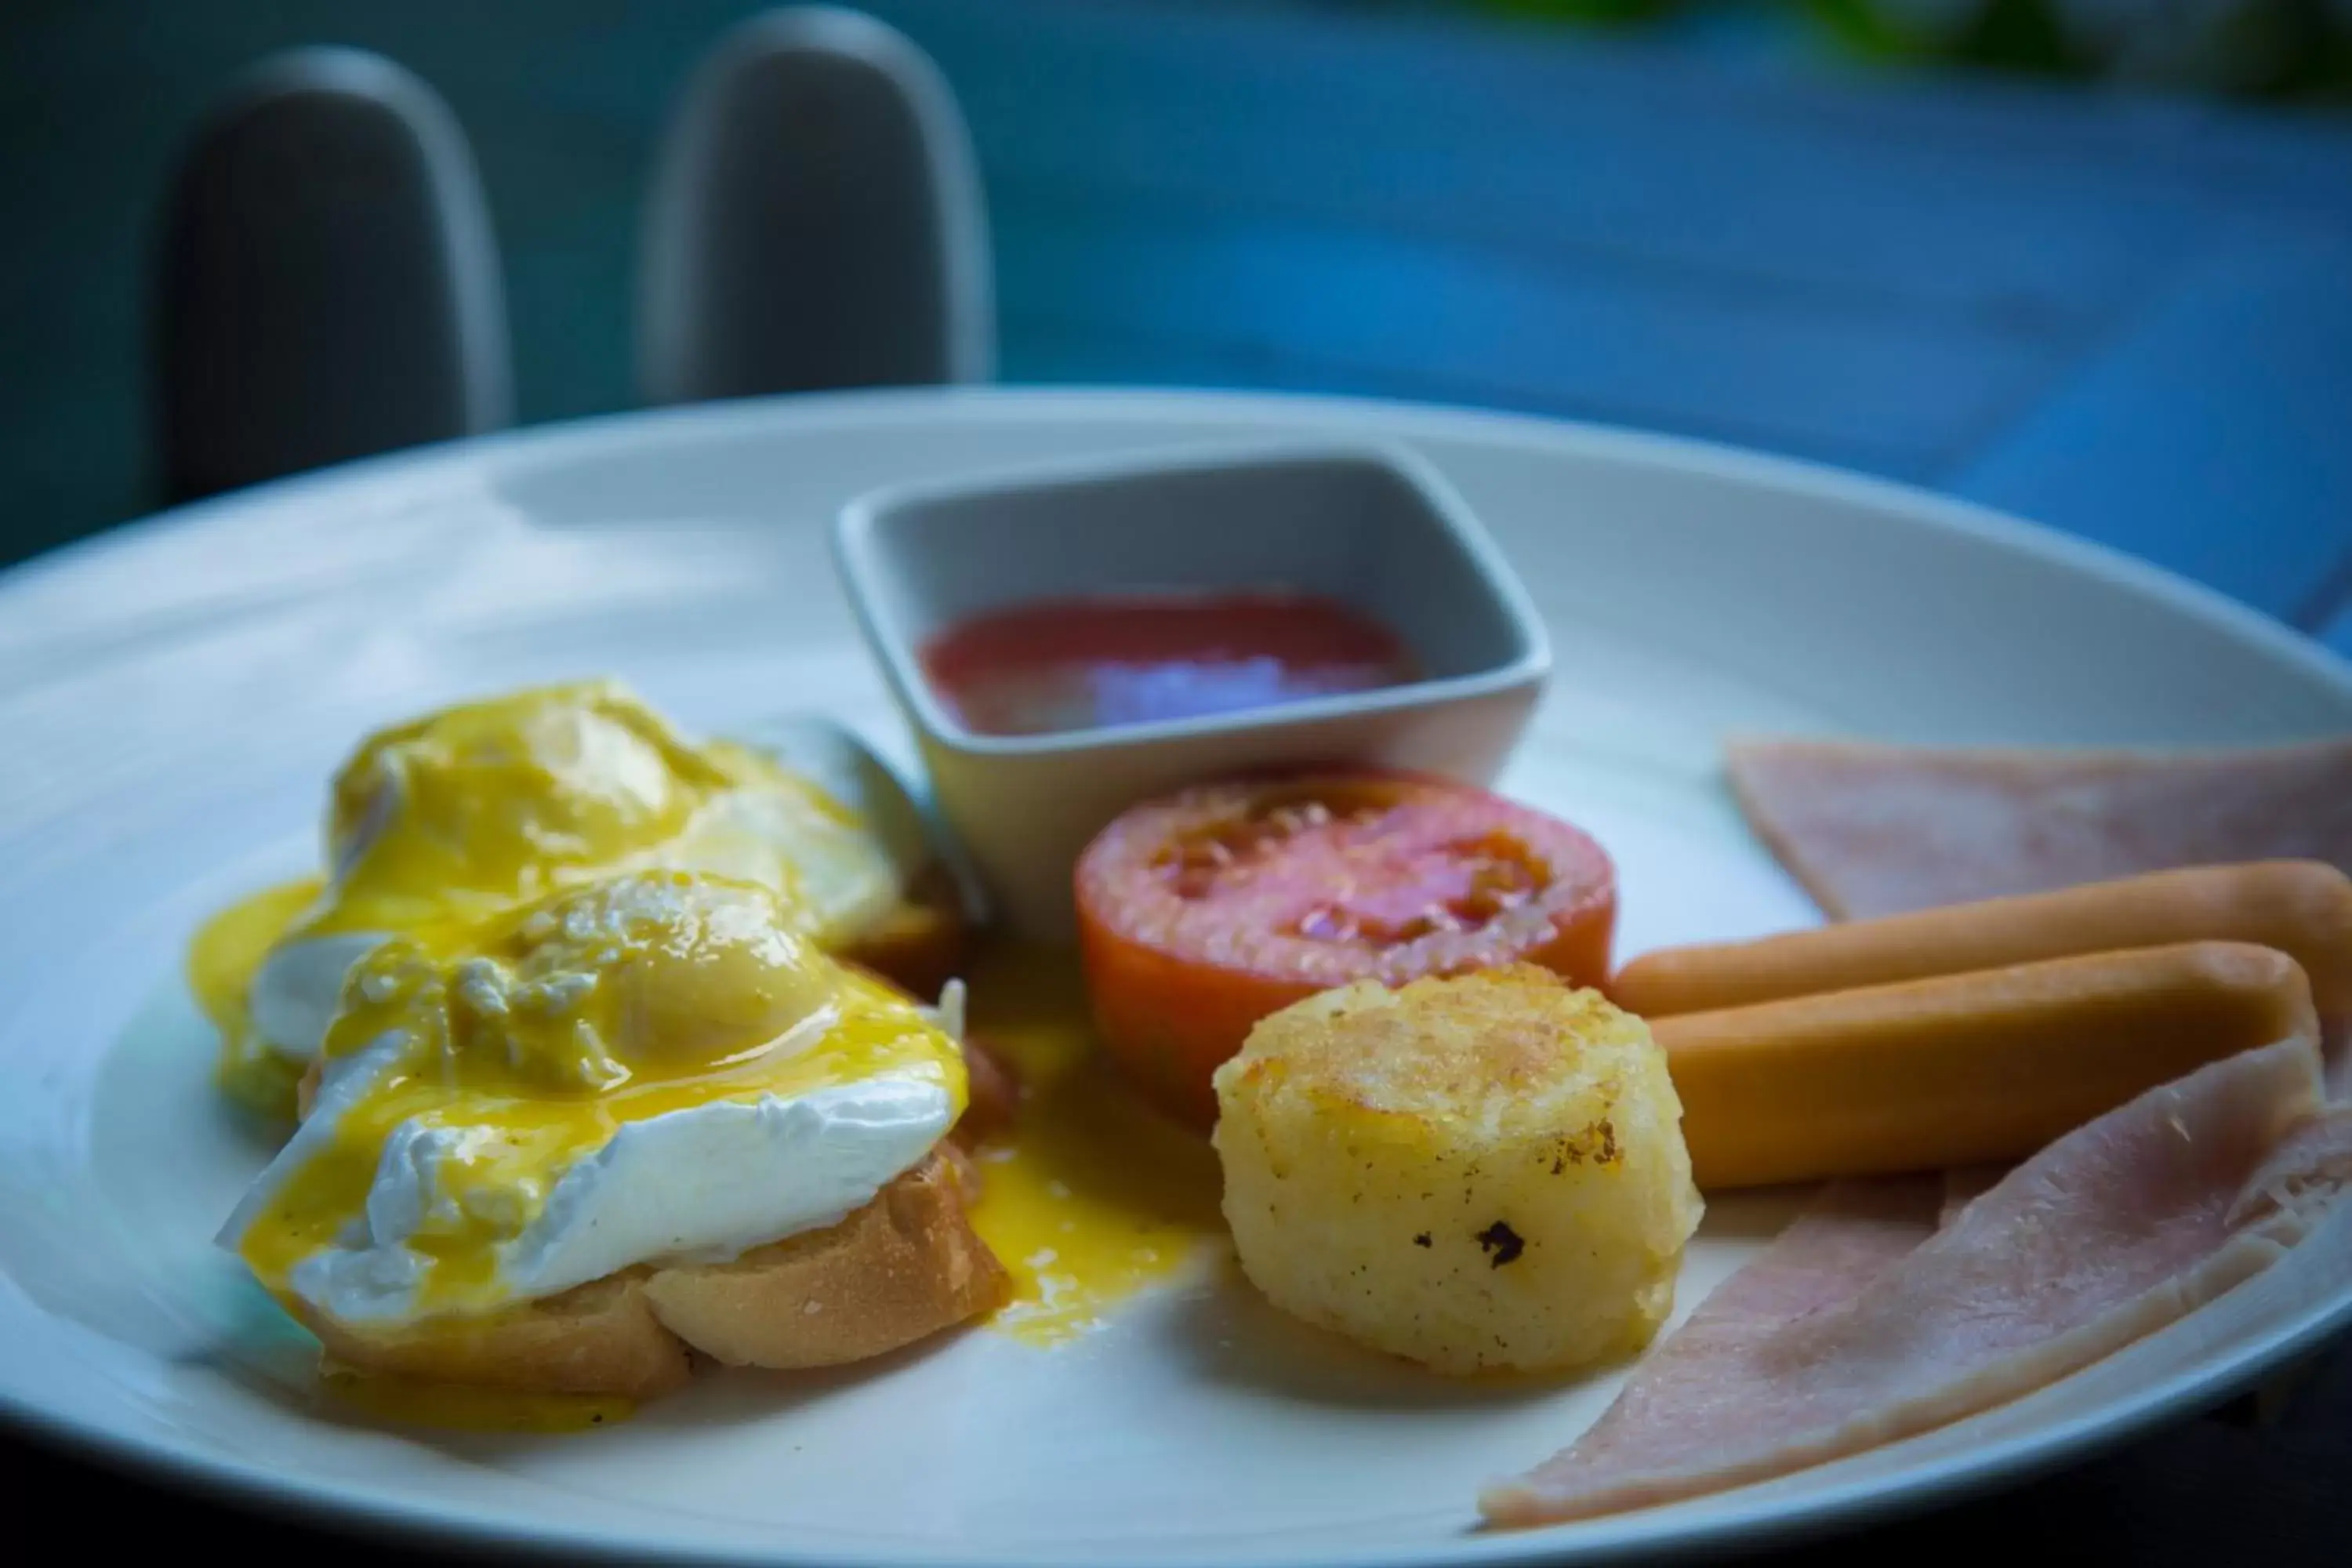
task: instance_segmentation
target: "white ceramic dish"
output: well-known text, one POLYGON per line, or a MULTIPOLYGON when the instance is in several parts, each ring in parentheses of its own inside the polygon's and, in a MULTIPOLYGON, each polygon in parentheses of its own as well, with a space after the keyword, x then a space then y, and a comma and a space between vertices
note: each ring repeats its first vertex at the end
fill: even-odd
POLYGON ((1255 447, 1069 466, 889 489, 851 502, 835 528, 836 556, 857 618, 916 739, 940 807, 1007 922, 1029 934, 1068 941, 1073 930, 1071 872, 1083 847, 1127 805, 1192 783, 1274 766, 1318 763, 1377 764, 1490 784, 1523 730, 1549 666, 1544 626, 1483 530, 1433 468, 1409 452, 1255 447), (1351 605, 1405 638, 1427 675, 1388 688, 1188 719, 1033 735, 982 735, 965 727, 931 689, 919 658, 924 643, 965 617, 1028 602, 1125 590, 1245 590, 1272 586, 1316 593, 1351 605))
MULTIPOLYGON (((2221 1396, 2352 1317, 2352 1283, 2288 1264, 2126 1354, 2006 1408, 1849 1462, 1692 1503, 1534 1534, 1472 1534, 1475 1486, 1548 1454, 1601 1410, 1612 1376, 1511 1397, 1418 1377, 1295 1329, 1216 1276, 1136 1304, 1101 1334, 1051 1352, 982 1331, 889 1364, 818 1379, 716 1376, 630 1424, 573 1439, 443 1436, 372 1426, 315 1396, 305 1349, 205 1240, 262 1151, 206 1091, 207 1039, 175 979, 182 942, 205 911, 240 889, 305 864, 325 771, 366 725, 511 681, 614 669, 697 727, 812 706, 852 721, 903 766, 910 750, 832 583, 824 535, 842 502, 877 485, 1008 465, 1265 438, 1404 441, 1439 467, 1512 558, 1551 632, 1557 674, 1502 786, 1580 820, 1609 843, 1623 876, 1622 947, 1751 933, 1811 918, 1801 896, 1744 833, 1716 776, 1719 740, 1734 729, 1835 731, 1948 742, 2249 742, 2352 726, 2352 675, 2326 655, 2247 613, 2126 561, 1915 492, 1707 448, 1532 421, 1325 402, 1195 396, 985 393, 874 395, 717 407, 601 423, 379 462, 126 529, 0 582, 0 1403, 33 1427, 255 1501, 580 1556, 836 1563, 1411 1563, 1586 1561, 1812 1529, 2015 1478, 2221 1396)), ((1685 1310, 1783 1223, 1786 1205, 1760 1197, 1716 1204, 1684 1275, 1685 1310)))

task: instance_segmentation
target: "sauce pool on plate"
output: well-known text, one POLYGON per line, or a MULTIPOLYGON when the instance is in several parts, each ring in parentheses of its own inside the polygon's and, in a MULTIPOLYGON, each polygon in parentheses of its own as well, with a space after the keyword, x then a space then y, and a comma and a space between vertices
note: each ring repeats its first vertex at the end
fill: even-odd
POLYGON ((959 623, 928 641, 919 653, 926 679, 960 723, 981 734, 1028 735, 1137 724, 1270 707, 1321 697, 1393 687, 1418 679, 1422 671, 1404 641, 1386 626, 1336 599, 1286 589, 1231 592, 1138 592, 1034 602, 987 613, 959 623))

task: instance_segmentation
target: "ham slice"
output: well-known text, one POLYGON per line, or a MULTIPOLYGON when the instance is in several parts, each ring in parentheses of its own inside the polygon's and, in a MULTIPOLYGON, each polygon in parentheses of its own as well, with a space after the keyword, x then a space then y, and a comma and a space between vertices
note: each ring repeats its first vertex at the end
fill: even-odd
POLYGON ((2325 859, 2352 873, 2352 739, 2205 753, 1935 749, 1851 742, 1761 741, 1729 747, 1728 777, 1749 823, 1826 912, 1837 919, 1859 919, 2193 865, 2277 858, 2325 859))
POLYGON ((1937 1223, 1938 1230, 1948 1226, 1970 1203, 1995 1185, 2015 1167, 2009 1164, 1979 1164, 1949 1169, 1943 1173, 1942 1197, 1937 1223))
POLYGON ((1643 1363, 1615 1403, 1578 1442, 1524 1478, 1489 1489, 1480 1504, 1490 1521, 1515 1526, 1561 1521, 1685 1498, 1768 1479, 1942 1426, 2048 1384, 2190 1312, 2263 1269, 2301 1238, 2352 1179, 2352 1112, 2323 1102, 2315 1042, 2301 1037, 2233 1057, 2142 1097, 2055 1142, 1937 1225, 1947 1189, 1941 1177, 1841 1185, 1718 1290, 1643 1363))

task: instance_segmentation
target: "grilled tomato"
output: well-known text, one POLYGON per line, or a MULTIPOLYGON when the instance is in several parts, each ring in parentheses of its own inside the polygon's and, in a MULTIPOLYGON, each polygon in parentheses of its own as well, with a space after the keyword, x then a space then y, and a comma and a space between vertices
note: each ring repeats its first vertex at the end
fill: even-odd
POLYGON ((1456 974, 1513 963, 1534 963, 1583 985, 1606 979, 1616 903, 1613 868, 1603 849, 1577 828, 1478 788, 1415 774, 1337 771, 1216 783, 1134 806, 1089 844, 1075 873, 1081 951, 1095 1021, 1108 1050, 1160 1108, 1205 1129, 1217 1116, 1211 1078, 1263 1017, 1316 993, 1364 979, 1397 987, 1422 976, 1456 974))

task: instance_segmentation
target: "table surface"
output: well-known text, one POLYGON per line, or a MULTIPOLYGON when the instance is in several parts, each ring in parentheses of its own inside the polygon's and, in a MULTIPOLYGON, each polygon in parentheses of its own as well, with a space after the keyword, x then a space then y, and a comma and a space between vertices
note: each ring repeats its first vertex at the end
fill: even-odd
MULTIPOLYGON (((1005 378, 1300 389, 1486 405, 1698 435, 1867 470, 1979 500, 2151 559, 2352 650, 2352 121, 1990 82, 1869 78, 1790 59, 1419 16, 1340 16, 1341 6, 875 0, 941 60, 971 118, 992 198, 1005 378)), ((504 250, 522 415, 536 421, 628 406, 627 320, 640 191, 666 104, 712 36, 751 7, 735 0, 362 3, 216 9, 82 0, 0 21, 0 208, 37 219, 0 245, 0 562, 142 510, 138 287, 151 205, 179 133, 220 77, 269 47, 328 40, 383 48, 446 94, 475 139, 504 250)), ((2352 1512, 2335 1500, 2352 1462, 2352 1355, 2338 1352, 2288 1396, 2181 1426, 2071 1474, 1860 1537, 1839 1552, 2006 1548, 2021 1521, 2055 1547, 2147 1561, 2352 1561, 2352 1512)), ((122 1484, 74 1460, 0 1445, 1 1531, 71 1525, 89 1545, 127 1544, 161 1526, 302 1550, 312 1535, 122 1484)))

